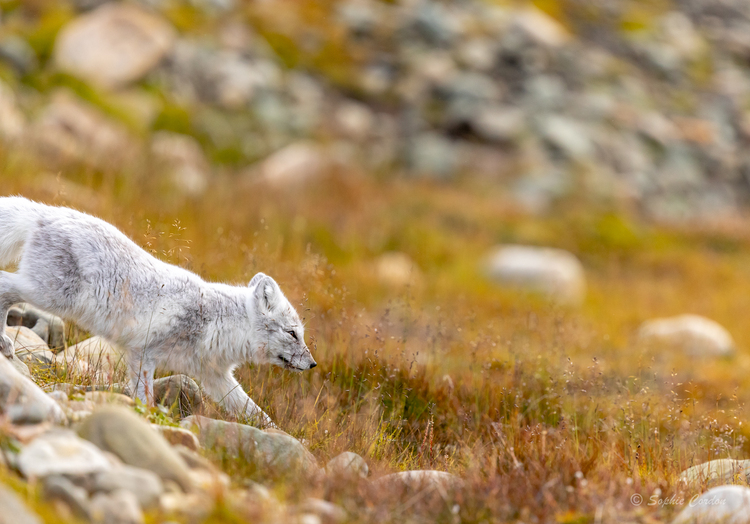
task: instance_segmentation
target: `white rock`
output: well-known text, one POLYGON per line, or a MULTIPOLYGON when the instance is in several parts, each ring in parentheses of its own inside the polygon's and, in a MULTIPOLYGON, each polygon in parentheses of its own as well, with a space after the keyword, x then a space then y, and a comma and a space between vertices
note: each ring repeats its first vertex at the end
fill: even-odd
POLYGON ((570 35, 562 25, 545 13, 538 9, 533 7, 529 7, 514 12, 511 24, 515 28, 522 31, 535 42, 542 45, 553 48, 558 47, 566 43, 571 39, 570 35))
POLYGON ((301 512, 317 516, 325 522, 334 523, 342 522, 346 519, 347 515, 345 510, 339 506, 325 500, 309 497, 300 504, 299 508, 301 512))
POLYGON ((642 324, 638 331, 637 338, 640 344, 656 348, 665 348, 684 352, 692 356, 732 356, 735 351, 735 344, 729 332, 715 321, 696 315, 682 315, 674 317, 651 320, 642 324))
POLYGON ((359 478, 366 478, 369 473, 369 468, 366 461, 358 454, 351 452, 343 452, 330 460, 326 465, 325 469, 327 474, 337 476, 354 479, 359 478))
POLYGON ((7 140, 14 140, 21 137, 26 126, 26 118, 17 106, 16 98, 12 89, 6 84, 0 81, 0 138, 7 140))
POLYGON ((191 196, 199 196, 204 193, 208 186, 210 174, 210 167, 207 159, 199 143, 191 136, 163 131, 154 134, 151 144, 151 150, 156 162, 167 170, 174 186, 182 192, 191 196))
POLYGON ((35 367, 49 367, 55 363, 56 357, 54 353, 50 351, 47 343, 32 330, 23 326, 6 326, 6 335, 14 342, 15 356, 26 364, 35 367))
POLYGON ((585 292, 585 279, 583 267, 578 259, 572 254, 561 249, 515 245, 503 245, 494 249, 487 259, 485 267, 488 276, 504 286, 541 294, 558 303, 575 305, 582 303, 585 292))
POLYGON ((490 141, 504 142, 516 139, 524 129, 525 123, 525 115, 524 111, 518 108, 508 108, 500 106, 491 106, 483 109, 479 113, 472 121, 478 135, 490 141))
POLYGON ((377 488, 382 487, 405 487, 409 489, 416 490, 434 488, 446 490, 458 488, 463 485, 463 481, 458 477, 447 472, 432 470, 411 470, 390 474, 373 481, 373 485, 377 488))
POLYGON ((38 351, 48 351, 49 348, 46 342, 29 328, 22 326, 6 326, 5 331, 6 334, 14 343, 15 350, 17 355, 26 353, 30 353, 38 351))
POLYGON ((375 270, 378 280, 383 283, 395 287, 399 287, 414 283, 415 280, 419 278, 419 269, 413 261, 407 254, 399 252, 390 252, 380 255, 375 261, 375 270))
POLYGON ((97 376, 101 379, 106 380, 110 379, 119 372, 124 372, 126 365, 123 353, 115 346, 102 337, 95 336, 78 343, 70 347, 64 352, 57 355, 58 367, 62 367, 67 363, 68 367, 86 375, 97 376))
POLYGON ((374 117, 371 110, 365 105, 361 103, 348 101, 343 103, 337 108, 334 116, 338 126, 343 134, 352 139, 357 140, 363 140, 367 138, 371 132, 374 121, 374 117))
POLYGON ((65 162, 77 162, 100 168, 110 168, 114 165, 131 161, 137 148, 124 126, 112 121, 98 110, 66 91, 58 91, 53 96, 50 104, 43 109, 39 117, 29 128, 30 138, 37 150, 48 160, 56 163, 65 162))
POLYGON ((688 485, 698 484, 705 482, 711 484, 717 481, 722 484, 730 483, 737 478, 746 483, 750 475, 750 460, 716 459, 689 468, 680 474, 679 480, 688 485))
POLYGON ((745 524, 750 523, 750 488, 743 486, 719 486, 708 491, 697 497, 690 500, 686 508, 682 510, 672 522, 672 524, 745 524))
POLYGON ((292 188, 299 184, 317 178, 323 174, 329 163, 325 153, 315 144, 303 141, 289 145, 266 158, 260 165, 260 174, 265 181, 274 187, 287 189, 292 188))
POLYGON ((144 517, 136 496, 132 493, 124 489, 120 489, 107 494, 103 493, 96 494, 91 500, 90 509, 91 522, 98 524, 142 524, 144 521, 144 517))
POLYGON ((65 415, 59 405, 51 398, 28 377, 21 374, 11 362, 6 357, 0 357, 0 410, 7 412, 11 410, 31 410, 42 415, 46 419, 59 423, 64 423, 66 419, 65 415))
POLYGON ((92 484, 93 490, 108 493, 122 489, 134 493, 141 507, 148 508, 158 505, 159 498, 164 491, 164 487, 160 477, 149 470, 126 465, 122 465, 116 468, 99 472, 94 476, 92 484))
POLYGON ((47 433, 37 438, 21 450, 18 459, 18 467, 26 479, 41 478, 51 475, 58 474, 72 476, 81 476, 108 470, 112 468, 112 464, 100 449, 93 444, 79 437, 71 431, 65 430, 56 430, 47 433))
POLYGON ((154 14, 128 3, 108 3, 91 12, 80 16, 71 22, 60 31, 55 44, 54 55, 56 65, 65 72, 106 88, 119 87, 140 79, 158 65, 174 44, 176 33, 169 23, 154 14))

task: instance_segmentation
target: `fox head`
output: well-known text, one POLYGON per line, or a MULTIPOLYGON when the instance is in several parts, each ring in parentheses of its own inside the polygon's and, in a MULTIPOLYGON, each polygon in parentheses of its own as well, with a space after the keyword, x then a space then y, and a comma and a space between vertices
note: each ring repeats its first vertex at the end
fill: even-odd
POLYGON ((253 320, 253 327, 256 332, 255 337, 259 342, 259 350, 255 357, 255 361, 271 363, 288 370, 299 372, 313 368, 317 365, 304 341, 304 327, 296 311, 284 295, 276 282, 270 277, 262 273, 257 273, 248 285, 251 290, 250 309, 253 320))

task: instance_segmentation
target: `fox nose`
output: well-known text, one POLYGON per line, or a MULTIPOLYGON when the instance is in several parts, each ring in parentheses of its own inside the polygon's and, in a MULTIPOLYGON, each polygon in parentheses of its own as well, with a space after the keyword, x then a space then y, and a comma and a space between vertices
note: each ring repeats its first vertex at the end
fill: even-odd
POLYGON ((317 366, 317 363, 316 362, 313 362, 309 365, 309 369, 311 369, 317 366))

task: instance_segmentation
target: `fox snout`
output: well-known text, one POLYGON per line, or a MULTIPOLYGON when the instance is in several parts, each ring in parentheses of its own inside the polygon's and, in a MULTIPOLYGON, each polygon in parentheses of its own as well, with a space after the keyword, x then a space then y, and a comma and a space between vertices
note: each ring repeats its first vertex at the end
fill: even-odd
POLYGON ((317 366, 317 363, 312 356, 308 348, 303 355, 301 364, 302 369, 311 369, 317 366))

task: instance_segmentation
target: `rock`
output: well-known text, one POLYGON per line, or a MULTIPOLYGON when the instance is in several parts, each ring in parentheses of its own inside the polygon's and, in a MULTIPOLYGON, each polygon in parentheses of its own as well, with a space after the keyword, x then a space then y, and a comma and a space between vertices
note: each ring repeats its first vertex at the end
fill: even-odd
POLYGON ((482 109, 471 119, 472 127, 478 136, 490 142, 505 143, 516 140, 525 129, 525 115, 523 111, 517 108, 507 108, 500 106, 491 106, 482 109))
POLYGON ((159 476, 148 470, 130 466, 124 465, 119 467, 97 473, 92 480, 92 491, 109 493, 119 490, 125 490, 135 495, 141 508, 148 509, 157 506, 161 495, 164 491, 164 487, 159 476))
POLYGON ((324 500, 310 497, 304 500, 298 507, 301 513, 305 513, 317 516, 324 522, 331 523, 337 523, 342 522, 347 518, 347 514, 345 510, 339 506, 324 500))
POLYGON ((39 337, 35 332, 26 327, 21 326, 19 327, 6 327, 5 331, 7 336, 14 342, 15 356, 25 364, 33 367, 48 368, 54 365, 55 361, 55 354, 49 350, 46 342, 39 337))
POLYGON ((70 347, 64 352, 57 355, 56 362, 58 369, 63 370, 72 368, 76 374, 92 377, 95 382, 102 382, 110 384, 126 372, 126 362, 123 354, 117 347, 101 337, 95 336, 80 342, 70 347))
POLYGON ((150 425, 130 410, 123 407, 110 405, 100 407, 89 417, 82 422, 78 429, 78 434, 96 445, 103 450, 110 452, 119 457, 124 463, 152 471, 166 481, 173 481, 186 491, 190 489, 187 466, 182 459, 163 437, 151 429, 150 425))
POLYGON ((559 47, 570 41, 571 37, 564 27, 551 17, 535 7, 528 7, 514 12, 511 24, 512 28, 523 33, 535 43, 546 47, 555 48, 559 47))
POLYGON ((202 405, 202 393, 199 385, 192 379, 186 375, 181 374, 178 374, 154 380, 154 393, 157 404, 168 407, 176 411, 182 417, 187 416, 201 409, 202 405))
POLYGON ((91 522, 97 524, 142 524, 145 520, 137 498, 133 493, 120 489, 107 494, 103 493, 96 494, 91 500, 90 509, 91 522))
POLYGON ((55 165, 69 163, 78 163, 102 169, 111 169, 116 166, 128 165, 136 155, 137 147, 124 127, 112 121, 97 109, 84 102, 66 91, 59 91, 53 94, 51 101, 41 112, 39 116, 29 128, 30 140, 32 144, 45 160, 55 165))
POLYGON ((328 166, 329 162, 323 151, 316 145, 310 142, 297 142, 280 149, 262 161, 258 169, 261 177, 264 181, 273 187, 281 189, 291 189, 302 183, 311 181, 323 175, 328 166))
POLYGON ((456 147, 452 141, 435 133, 423 133, 414 137, 410 142, 408 149, 408 164, 414 174, 441 179, 447 179, 454 175, 458 166, 458 156, 456 147))
POLYGON ((17 355, 31 353, 38 351, 45 351, 49 350, 47 343, 36 333, 27 327, 21 326, 14 327, 8 326, 4 329, 6 334, 14 343, 14 347, 17 355))
POLYGON ((79 477, 112 469, 112 464, 99 448, 87 441, 78 437, 74 432, 67 430, 54 430, 40 436, 22 449, 18 458, 18 468, 26 479, 42 478, 52 475, 62 475, 72 477, 79 477))
POLYGON ((85 400, 90 402, 95 405, 98 404, 117 404, 126 407, 130 407, 134 405, 134 402, 132 398, 123 394, 109 391, 87 391, 84 396, 85 400))
POLYGON ((696 498, 692 498, 687 506, 673 519, 672 524, 745 524, 750 523, 750 488, 743 486, 721 486, 711 489, 696 498))
POLYGON ((328 475, 354 480, 367 477, 369 473, 369 469, 365 460, 358 454, 351 452, 345 452, 336 456, 327 463, 325 468, 328 475))
POLYGON ((210 166, 199 143, 192 136, 163 131, 159 131, 153 135, 151 143, 151 151, 158 169, 166 170, 174 187, 186 195, 195 197, 202 195, 208 186, 210 175, 210 166))
POLYGON ((64 423, 66 418, 60 406, 42 390, 29 378, 21 374, 8 359, 1 357, 0 362, 0 410, 4 413, 13 412, 16 417, 25 412, 34 412, 42 415, 44 419, 59 423, 64 423))
POLYGON ((571 159, 585 159, 590 157, 594 154, 594 149, 585 126, 574 120, 566 117, 555 115, 550 115, 541 119, 539 123, 540 133, 549 143, 571 159))
POLYGON ((260 471, 276 477, 296 474, 315 475, 318 470, 316 459, 309 453, 299 441, 282 432, 264 431, 254 427, 242 424, 222 421, 194 415, 183 420, 180 425, 186 429, 197 430, 200 443, 205 448, 217 452, 239 457, 252 464, 260 471))
POLYGON ((21 303, 9 309, 7 322, 8 326, 23 326, 30 329, 40 337, 49 347, 53 352, 58 352, 65 348, 65 323, 61 318, 43 311, 29 304, 21 303))
POLYGON ((64 476, 55 474, 44 478, 43 487, 43 496, 45 501, 53 501, 58 500, 68 506, 75 516, 82 519, 89 520, 89 503, 87 490, 82 487, 76 485, 69 479, 64 476))
POLYGON ((174 444, 174 448, 183 459, 190 469, 204 469, 208 471, 215 471, 216 468, 211 461, 194 451, 179 444, 174 444))
POLYGON ((375 272, 379 281, 385 284, 395 287, 400 287, 415 283, 420 278, 419 269, 413 261, 407 254, 398 252, 390 252, 380 255, 375 261, 375 272))
POLYGON ((585 292, 585 282, 583 266, 574 255, 566 251, 558 249, 517 245, 503 245, 494 249, 486 261, 486 271, 488 276, 504 286, 530 292, 539 293, 555 302, 572 305, 580 304, 583 300, 585 292))
POLYGON ((42 524, 43 520, 31 511, 17 494, 9 488, 0 484, 0 524, 42 524))
POLYGON ((13 141, 21 138, 26 127, 26 118, 19 108, 17 104, 16 96, 12 89, 4 82, 0 82, 0 138, 7 141, 13 141))
POLYGON ((689 468, 680 474, 679 480, 688 485, 697 485, 725 484, 729 484, 736 480, 746 483, 750 478, 750 460, 716 459, 689 468))
POLYGON ((496 44, 492 39, 480 37, 476 37, 462 42, 457 49, 457 53, 459 58, 462 63, 471 68, 481 71, 488 71, 494 66, 498 49, 496 44))
POLYGON ((463 485, 463 481, 458 477, 447 472, 432 470, 414 470, 395 473, 384 476, 372 482, 373 488, 398 489, 406 489, 415 491, 419 491, 429 489, 434 489, 446 491, 459 488, 463 485))
POLYGON ((160 509, 162 513, 169 515, 175 515, 187 520, 189 522, 205 522, 216 504, 215 499, 207 493, 201 492, 195 492, 186 494, 179 492, 171 492, 163 494, 160 500, 160 509))
POLYGON ((374 121, 374 117, 372 111, 364 104, 356 102, 348 101, 341 104, 336 110, 334 117, 337 124, 341 132, 344 136, 357 141, 365 140, 370 135, 374 121))
POLYGON ((260 94, 281 87, 281 71, 275 62, 259 58, 251 58, 244 50, 214 49, 200 43, 187 40, 180 40, 166 61, 163 71, 171 89, 179 98, 217 104, 231 110, 242 110, 260 94))
POLYGON ((691 356, 700 357, 729 357, 735 353, 735 345, 733 339, 726 329, 714 321, 697 315, 682 315, 674 317, 651 320, 642 324, 637 333, 637 339, 640 344, 657 349, 665 349, 681 351, 691 356))
POLYGON ((0 40, 0 59, 9 63, 23 76, 28 74, 38 68, 38 59, 36 53, 29 43, 25 40, 16 36, 6 36, 0 40))
POLYGON ((55 42, 54 57, 57 67, 63 71, 104 88, 114 88, 123 86, 140 79, 155 67, 172 48, 176 35, 174 29, 162 18, 133 4, 121 3, 109 3, 73 20, 60 31, 55 42))
POLYGON ((14 352, 12 358, 8 359, 13 367, 17 371, 22 375, 32 380, 32 377, 30 371, 26 363, 17 357, 14 352))
POLYGON ((173 446, 178 445, 182 446, 193 451, 200 449, 200 445, 196 435, 184 428, 152 424, 152 428, 162 435, 173 446))

